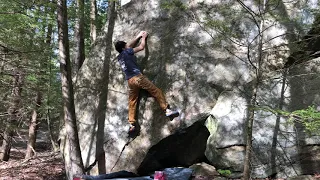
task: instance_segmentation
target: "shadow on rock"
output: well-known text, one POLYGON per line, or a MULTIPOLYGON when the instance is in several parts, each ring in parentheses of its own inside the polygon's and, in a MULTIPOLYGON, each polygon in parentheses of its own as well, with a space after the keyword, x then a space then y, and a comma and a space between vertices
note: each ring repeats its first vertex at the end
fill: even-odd
POLYGON ((208 130, 204 124, 207 118, 208 117, 202 117, 201 119, 189 127, 181 130, 172 135, 168 136, 169 137, 163 139, 157 144, 150 148, 145 158, 140 165, 137 171, 139 175, 145 175, 152 172, 169 167, 176 167, 178 166, 187 167, 195 163, 200 162, 205 158, 204 152, 205 152, 207 140, 210 134, 208 130))

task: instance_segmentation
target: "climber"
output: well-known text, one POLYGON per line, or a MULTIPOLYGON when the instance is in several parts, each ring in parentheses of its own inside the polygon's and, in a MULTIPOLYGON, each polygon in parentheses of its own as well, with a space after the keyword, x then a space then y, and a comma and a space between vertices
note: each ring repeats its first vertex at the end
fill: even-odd
POLYGON ((148 91, 158 102, 160 106, 164 111, 165 115, 171 119, 179 116, 179 111, 171 110, 169 105, 166 100, 162 91, 158 88, 146 77, 141 73, 140 69, 137 64, 134 54, 144 49, 146 41, 148 34, 146 31, 141 31, 136 38, 131 41, 127 43, 123 41, 117 41, 115 44, 115 48, 119 53, 118 57, 118 61, 125 75, 125 78, 128 82, 129 104, 128 120, 130 125, 128 134, 138 131, 135 116, 136 118, 136 111, 138 98, 140 89, 144 89, 148 91), (138 43, 141 39, 139 46, 135 47, 138 43))

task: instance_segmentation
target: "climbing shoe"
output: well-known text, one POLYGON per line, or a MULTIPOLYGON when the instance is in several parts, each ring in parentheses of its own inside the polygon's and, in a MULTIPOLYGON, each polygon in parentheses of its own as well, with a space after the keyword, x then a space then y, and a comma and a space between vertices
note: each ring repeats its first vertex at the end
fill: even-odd
POLYGON ((140 132, 140 129, 138 125, 134 124, 130 124, 128 132, 128 137, 134 138, 133 137, 139 136, 140 132))
POLYGON ((175 110, 167 109, 166 108, 165 115, 171 119, 169 120, 173 120, 174 118, 179 116, 179 112, 175 110))
POLYGON ((130 124, 129 128, 128 133, 131 133, 135 131, 136 130, 136 126, 131 124, 130 124))

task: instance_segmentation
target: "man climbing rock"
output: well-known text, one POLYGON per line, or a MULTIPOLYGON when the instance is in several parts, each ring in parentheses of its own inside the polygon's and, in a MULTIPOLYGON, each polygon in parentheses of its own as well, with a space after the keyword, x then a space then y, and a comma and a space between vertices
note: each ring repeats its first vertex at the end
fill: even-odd
POLYGON ((164 111, 165 115, 171 119, 180 116, 178 111, 171 110, 169 105, 166 100, 162 91, 158 88, 146 77, 141 73, 140 69, 137 64, 134 54, 141 51, 145 48, 146 38, 148 37, 148 33, 145 31, 141 31, 136 38, 131 41, 127 43, 123 41, 118 41, 114 44, 116 49, 119 53, 118 60, 128 82, 129 104, 128 122, 130 123, 129 134, 137 130, 137 126, 135 116, 136 118, 137 100, 138 102, 139 93, 140 89, 144 89, 148 91, 158 102, 160 106, 164 111), (138 43, 141 38, 140 46, 135 47, 138 43))

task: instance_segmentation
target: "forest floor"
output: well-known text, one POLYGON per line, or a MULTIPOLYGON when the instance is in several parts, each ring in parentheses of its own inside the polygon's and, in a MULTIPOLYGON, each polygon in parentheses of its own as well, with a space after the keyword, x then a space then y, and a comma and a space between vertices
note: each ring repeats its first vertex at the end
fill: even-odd
POLYGON ((19 131, 13 138, 13 142, 11 150, 10 157, 9 161, 4 161, 0 162, 0 180, 61 180, 65 179, 65 170, 62 157, 60 152, 53 152, 52 148, 47 131, 46 132, 46 127, 42 123, 38 130, 35 152, 36 152, 35 156, 27 160, 23 159, 25 158, 27 144, 28 134, 28 128, 27 126, 19 130, 19 131))
POLYGON ((0 180, 61 180, 65 179, 65 174, 63 161, 59 152, 54 153, 54 152, 47 151, 41 152, 37 152, 36 156, 28 160, 24 160, 25 151, 17 149, 11 149, 11 159, 7 162, 0 162, 0 180))

